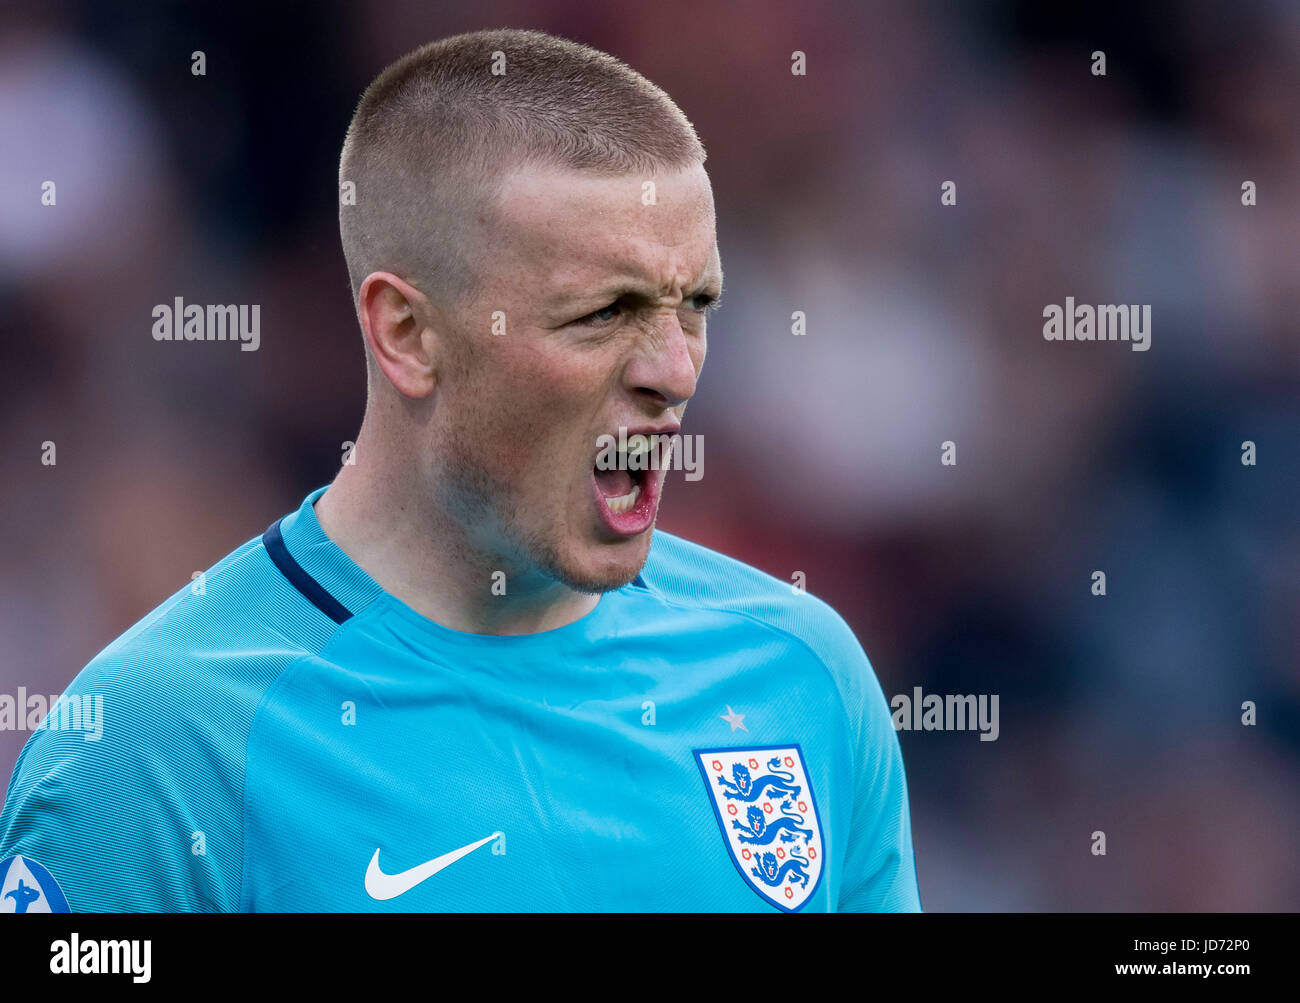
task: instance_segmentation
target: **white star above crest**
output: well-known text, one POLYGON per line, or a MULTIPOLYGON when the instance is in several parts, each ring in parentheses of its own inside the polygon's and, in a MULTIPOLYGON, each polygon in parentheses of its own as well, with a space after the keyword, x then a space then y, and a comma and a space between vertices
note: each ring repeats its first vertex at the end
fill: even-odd
POLYGON ((748 732, 748 728, 744 725, 744 717, 747 715, 735 713, 730 705, 727 705, 727 715, 720 715, 720 719, 726 721, 731 727, 732 732, 739 730, 748 732))

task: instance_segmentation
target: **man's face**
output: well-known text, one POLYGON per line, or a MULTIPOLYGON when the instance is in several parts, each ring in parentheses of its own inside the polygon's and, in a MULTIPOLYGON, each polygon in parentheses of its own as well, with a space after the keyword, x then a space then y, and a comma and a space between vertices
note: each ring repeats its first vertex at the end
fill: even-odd
POLYGON ((475 551, 497 556, 516 574, 543 576, 590 593, 620 587, 635 578, 647 556, 665 471, 597 472, 600 436, 676 431, 706 354, 705 308, 720 295, 722 282, 711 189, 702 165, 676 172, 656 175, 605 176, 552 168, 525 167, 507 176, 490 214, 474 223, 481 290, 461 306, 451 350, 455 362, 438 374, 432 436, 434 491, 463 526, 475 551), (654 182, 653 204, 645 204, 646 181, 654 182))

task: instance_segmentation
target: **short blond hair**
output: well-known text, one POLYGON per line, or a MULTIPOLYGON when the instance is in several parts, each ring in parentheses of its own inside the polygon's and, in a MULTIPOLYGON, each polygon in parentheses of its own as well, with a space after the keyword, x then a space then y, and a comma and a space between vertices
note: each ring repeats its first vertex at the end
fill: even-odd
POLYGON ((705 161, 705 152, 689 120, 663 90, 617 59, 599 50, 537 31, 504 29, 462 34, 424 45, 387 67, 367 88, 350 123, 340 158, 340 185, 355 185, 355 205, 340 200, 340 233, 355 298, 365 277, 377 269, 395 272, 428 294, 456 298, 478 285, 474 249, 466 246, 465 214, 486 212, 497 183, 511 168, 537 164, 610 174, 680 169, 705 161))

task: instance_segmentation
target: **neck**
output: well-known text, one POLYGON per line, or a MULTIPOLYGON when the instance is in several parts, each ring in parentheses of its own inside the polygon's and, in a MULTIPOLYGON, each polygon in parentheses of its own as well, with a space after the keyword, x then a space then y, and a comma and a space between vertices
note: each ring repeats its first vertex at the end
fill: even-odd
POLYGON ((570 624, 593 610, 600 596, 576 591, 540 573, 507 568, 503 557, 474 549, 464 528, 439 508, 427 489, 421 489, 410 473, 417 466, 404 462, 384 462, 385 452, 378 442, 368 441, 364 426, 354 452, 367 461, 345 465, 315 505, 316 517, 326 535, 384 590, 439 625, 462 632, 496 635, 516 635, 547 631, 570 624))

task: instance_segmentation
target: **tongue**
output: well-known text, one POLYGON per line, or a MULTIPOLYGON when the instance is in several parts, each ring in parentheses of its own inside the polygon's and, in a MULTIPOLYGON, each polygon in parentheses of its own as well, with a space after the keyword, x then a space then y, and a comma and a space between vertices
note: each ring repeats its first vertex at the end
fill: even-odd
POLYGON ((626 470, 604 470, 596 469, 595 474, 596 482, 602 494, 606 497, 618 497, 628 494, 632 489, 635 483, 631 474, 626 470))

